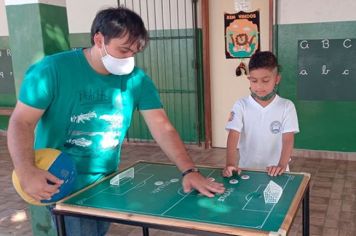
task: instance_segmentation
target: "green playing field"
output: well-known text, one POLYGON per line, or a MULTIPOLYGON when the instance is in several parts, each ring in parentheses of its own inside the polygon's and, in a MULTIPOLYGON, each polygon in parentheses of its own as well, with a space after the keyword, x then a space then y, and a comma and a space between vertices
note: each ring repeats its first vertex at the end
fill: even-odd
POLYGON ((251 229, 278 233, 302 182, 305 174, 289 173, 276 177, 270 177, 265 172, 253 171, 243 171, 241 175, 248 175, 250 179, 243 179, 239 176, 234 176, 230 178, 221 177, 221 169, 217 168, 203 167, 199 168, 202 174, 224 184, 226 189, 225 193, 211 198, 205 197, 195 191, 184 193, 182 189, 181 178, 181 173, 174 165, 148 162, 139 162, 132 167, 134 172, 134 178, 127 177, 120 180, 119 186, 110 184, 110 180, 116 175, 112 175, 95 185, 61 203, 62 205, 77 206, 84 208, 92 208, 114 212, 121 212, 167 218, 204 223, 251 229), (271 180, 278 184, 284 190, 277 204, 265 203, 263 191, 271 180), (230 179, 236 179, 238 183, 231 183, 230 179))

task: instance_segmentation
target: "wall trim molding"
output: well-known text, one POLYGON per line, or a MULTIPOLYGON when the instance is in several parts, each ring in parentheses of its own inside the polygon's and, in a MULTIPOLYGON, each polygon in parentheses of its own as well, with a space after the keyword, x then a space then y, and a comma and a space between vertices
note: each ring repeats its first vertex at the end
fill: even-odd
POLYGON ((349 152, 329 151, 314 150, 300 149, 294 149, 292 155, 292 157, 296 158, 300 157, 307 158, 318 158, 322 159, 341 160, 352 161, 356 161, 356 152, 349 152))

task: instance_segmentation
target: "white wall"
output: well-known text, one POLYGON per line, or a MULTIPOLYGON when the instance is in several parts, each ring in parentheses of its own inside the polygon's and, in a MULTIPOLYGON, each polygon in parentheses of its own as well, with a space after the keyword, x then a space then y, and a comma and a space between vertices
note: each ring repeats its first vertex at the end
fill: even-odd
POLYGON ((117 0, 99 0, 101 1, 95 0, 67 0, 66 2, 68 22, 69 32, 72 33, 86 33, 90 32, 91 25, 94 18, 97 12, 102 9, 108 7, 113 7, 117 6, 117 0))
POLYGON ((7 18, 6 13, 5 4, 4 0, 0 0, 0 36, 8 36, 9 33, 8 30, 7 18))
MULTIPOLYGON (((209 20, 210 26, 209 30, 210 34, 210 60, 211 92, 212 96, 211 100, 212 108, 212 147, 225 147, 226 145, 227 132, 225 130, 225 126, 232 107, 235 101, 240 98, 249 94, 249 82, 245 76, 236 77, 235 70, 242 59, 225 59, 224 17, 224 13, 235 13, 233 0, 223 0, 225 1, 209 0, 209 20)), ((259 9, 260 11, 260 26, 261 50, 269 50, 269 29, 269 0, 251 0, 252 4, 252 11, 259 9)), ((245 64, 248 65, 248 59, 244 59, 245 64)))
POLYGON ((278 23, 281 24, 309 23, 330 22, 343 21, 356 21, 356 0, 277 0, 278 4, 278 23))

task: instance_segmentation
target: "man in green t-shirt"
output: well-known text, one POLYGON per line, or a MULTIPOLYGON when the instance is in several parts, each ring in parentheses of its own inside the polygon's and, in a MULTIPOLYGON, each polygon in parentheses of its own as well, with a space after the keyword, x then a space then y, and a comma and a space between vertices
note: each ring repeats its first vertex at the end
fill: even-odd
MULTIPOLYGON (((184 174, 182 185, 186 193, 194 188, 210 198, 216 193, 224 193, 224 188, 222 184, 209 181, 197 171, 179 136, 167 117, 162 107, 157 90, 149 77, 140 69, 134 66, 134 55, 145 48, 148 38, 147 31, 141 18, 135 13, 125 8, 120 7, 102 10, 96 16, 91 27, 91 37, 92 47, 78 50, 64 52, 46 57, 29 68, 22 83, 18 102, 9 123, 8 136, 8 146, 20 184, 25 192, 37 201, 48 199, 57 192, 62 181, 49 173, 34 167, 34 149, 47 148, 55 148, 70 154, 75 161, 78 173, 74 190, 78 190, 117 170, 120 160, 120 153, 125 134, 130 125, 134 110, 139 109, 153 137, 167 155, 184 174), (55 184, 51 186, 48 181, 55 184)), ((108 223, 73 217, 65 217, 67 235, 104 235, 110 227, 108 223)))

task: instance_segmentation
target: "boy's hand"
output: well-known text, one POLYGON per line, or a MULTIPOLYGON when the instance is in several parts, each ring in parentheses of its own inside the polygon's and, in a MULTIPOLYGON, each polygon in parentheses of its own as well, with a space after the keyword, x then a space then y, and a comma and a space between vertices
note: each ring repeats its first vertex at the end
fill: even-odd
POLYGON ((193 189, 195 189, 201 193, 202 194, 208 197, 214 197, 216 193, 220 194, 224 193, 225 189, 224 185, 222 183, 214 182, 216 181, 211 181, 201 175, 201 174, 197 172, 193 172, 184 176, 183 179, 182 183, 183 187, 185 193, 189 192, 193 189))
POLYGON ((277 166, 270 166, 266 168, 267 171, 269 176, 273 176, 282 175, 286 170, 286 166, 279 165, 277 166))
POLYGON ((241 169, 237 166, 228 165, 223 169, 222 174, 225 177, 231 177, 233 174, 233 172, 236 172, 239 176, 241 172, 241 169))

